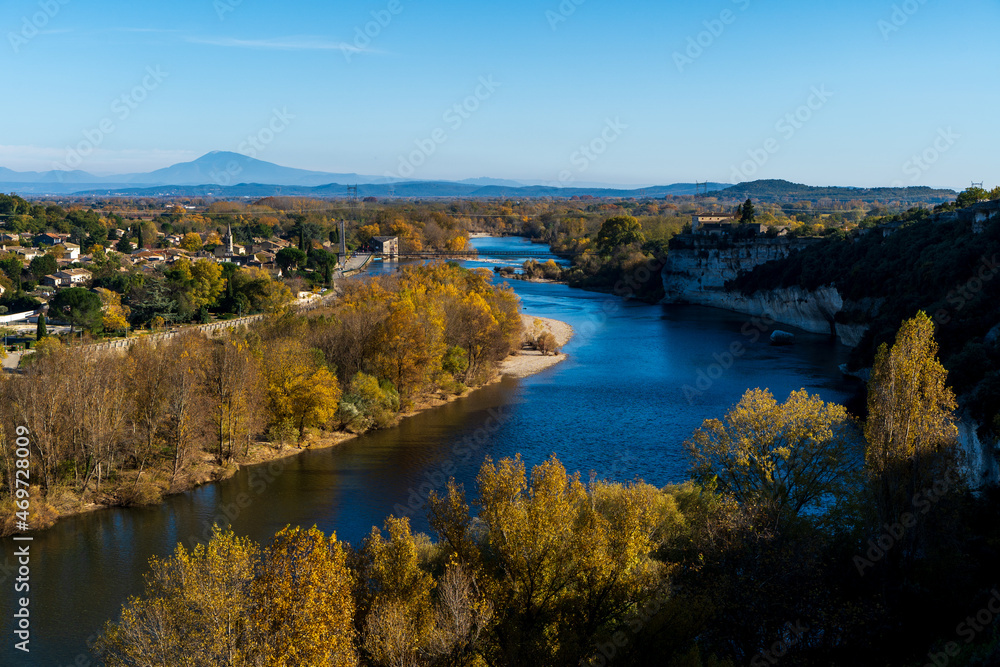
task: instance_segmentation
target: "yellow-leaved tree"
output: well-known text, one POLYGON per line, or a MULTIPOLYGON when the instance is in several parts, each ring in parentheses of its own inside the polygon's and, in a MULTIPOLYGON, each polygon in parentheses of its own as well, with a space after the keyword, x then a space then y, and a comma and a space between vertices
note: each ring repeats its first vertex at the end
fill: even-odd
POLYGON ((868 417, 865 425, 866 465, 875 498, 879 521, 898 521, 900 514, 910 508, 915 493, 946 473, 956 454, 957 432, 954 413, 956 406, 954 392, 946 385, 947 372, 938 360, 933 321, 923 311, 903 323, 891 348, 883 343, 876 355, 868 388, 868 417))
POLYGON ((285 423, 293 425, 298 431, 300 441, 305 438, 305 428, 322 426, 334 420, 340 403, 341 391, 337 379, 322 362, 322 354, 315 355, 297 340, 285 340, 268 348, 265 352, 268 361, 264 366, 267 384, 267 392, 273 422, 278 425, 285 423))
POLYGON ((126 329, 128 325, 128 316, 131 311, 128 306, 124 306, 121 302, 121 295, 113 291, 98 287, 95 290, 100 296, 102 304, 102 323, 105 330, 112 331, 122 331, 126 329))
POLYGON ((844 406, 825 402, 817 395, 810 396, 806 390, 793 391, 785 402, 779 404, 768 390, 754 389, 746 392, 740 401, 722 419, 707 419, 685 444, 694 461, 694 475, 705 484, 717 477, 720 490, 731 495, 746 509, 766 520, 787 521, 800 515, 804 510, 828 507, 849 489, 860 462, 859 452, 860 434, 844 406))
POLYGON ((209 544, 199 544, 189 551, 179 544, 172 558, 152 560, 143 596, 130 598, 124 607, 119 620, 108 623, 94 647, 95 654, 109 667, 132 667, 136 665, 200 667, 223 665, 238 667, 257 665, 251 624, 256 606, 260 604, 249 592, 259 560, 259 548, 249 539, 235 536, 232 532, 221 532, 216 526, 209 544))
POLYGON ((271 667, 344 667, 358 664, 354 644, 354 600, 352 596, 353 576, 348 566, 345 549, 334 534, 328 538, 314 526, 308 530, 287 527, 277 534, 273 542, 264 552, 259 573, 250 588, 256 604, 251 617, 256 651, 262 664, 271 667))
POLYGON ((180 243, 180 247, 191 252, 196 252, 202 249, 203 245, 200 235, 194 232, 186 233, 180 243))
MULTIPOLYGON (((665 592, 658 589, 666 579, 662 564, 651 557, 662 535, 682 520, 673 498, 652 486, 640 483, 624 485, 593 481, 588 490, 576 475, 569 475, 555 456, 534 468, 529 480, 519 457, 494 463, 488 458, 478 476, 480 512, 473 522, 461 490, 452 482, 444 499, 431 495, 431 522, 451 560, 468 573, 475 588, 482 589, 482 600, 471 599, 465 617, 483 618, 485 600, 489 600, 491 640, 479 648, 487 665, 582 664, 596 656, 600 644, 610 639, 628 612, 665 592)), ((468 635, 452 647, 474 646, 468 635)))
POLYGON ((388 539, 375 527, 365 542, 362 553, 362 570, 367 581, 361 593, 361 604, 366 613, 363 648, 375 665, 418 665, 418 657, 429 641, 434 623, 431 595, 434 585, 431 575, 423 570, 419 561, 417 546, 407 518, 390 517, 384 522, 388 539))

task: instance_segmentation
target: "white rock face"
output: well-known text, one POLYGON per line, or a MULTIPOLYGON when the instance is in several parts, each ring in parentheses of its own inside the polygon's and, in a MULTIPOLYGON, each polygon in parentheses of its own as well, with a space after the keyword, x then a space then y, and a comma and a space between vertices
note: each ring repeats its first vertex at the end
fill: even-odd
POLYGON ((997 443, 980 439, 977 432, 979 425, 964 415, 956 423, 959 433, 959 445, 963 453, 966 470, 966 480, 973 489, 989 486, 994 486, 1000 483, 1000 450, 997 443))
POLYGON ((834 287, 825 287, 812 291, 794 287, 760 292, 747 296, 738 292, 725 290, 725 283, 738 275, 770 260, 787 257, 795 246, 783 239, 767 239, 754 242, 738 243, 728 248, 716 248, 712 242, 694 242, 694 248, 671 249, 662 273, 665 293, 664 303, 689 303, 726 309, 756 317, 769 318, 777 322, 815 333, 836 335, 842 343, 853 347, 858 344, 867 327, 862 325, 836 323, 834 317, 844 306, 843 299, 834 287))

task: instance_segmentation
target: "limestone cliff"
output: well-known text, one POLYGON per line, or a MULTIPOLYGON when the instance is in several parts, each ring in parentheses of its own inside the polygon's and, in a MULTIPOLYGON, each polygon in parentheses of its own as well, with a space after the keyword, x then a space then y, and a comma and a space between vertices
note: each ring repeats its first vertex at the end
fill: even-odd
POLYGON ((721 308, 749 315, 771 318, 776 322, 796 327, 810 332, 835 335, 846 345, 855 346, 865 331, 864 325, 837 323, 834 318, 844 307, 843 299, 834 287, 826 287, 812 291, 794 287, 758 292, 749 296, 725 289, 725 283, 741 273, 773 259, 781 259, 808 244, 810 240, 766 239, 728 242, 709 237, 685 235, 672 244, 662 275, 665 294, 664 303, 689 303, 721 308))
POLYGON ((979 434, 981 426, 967 415, 961 415, 957 423, 960 447, 963 453, 963 462, 966 469, 966 479, 972 488, 981 488, 987 486, 996 486, 1000 481, 1000 443, 990 438, 981 438, 979 434))
MULTIPOLYGON (((810 290, 794 287, 762 291, 749 295, 724 289, 726 282, 764 262, 785 257, 809 243, 782 239, 763 239, 743 241, 731 241, 705 236, 683 235, 675 238, 662 273, 665 294, 664 303, 688 303, 720 308, 787 325, 811 332, 836 335, 843 344, 853 347, 859 343, 867 327, 862 324, 846 324, 836 321, 836 315, 844 310, 845 302, 836 288, 831 286, 810 290)), ((957 423, 969 484, 976 488, 1000 483, 1000 444, 991 438, 982 438, 980 424, 964 413, 957 423)), ((851 311, 873 312, 879 307, 877 302, 847 304, 851 311)))

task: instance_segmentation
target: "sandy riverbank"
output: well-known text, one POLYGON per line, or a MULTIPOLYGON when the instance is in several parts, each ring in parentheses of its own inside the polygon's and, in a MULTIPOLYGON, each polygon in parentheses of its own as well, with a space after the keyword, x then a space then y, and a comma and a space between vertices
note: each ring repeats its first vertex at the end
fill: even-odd
MULTIPOLYGON (((538 373, 564 360, 567 356, 562 352, 552 355, 544 355, 536 350, 521 350, 518 355, 509 357, 501 364, 500 373, 506 376, 522 378, 538 373)), ((543 330, 552 333, 556 340, 560 349, 572 338, 573 330, 571 326, 562 321, 523 314, 522 320, 525 330, 536 334, 543 330)))

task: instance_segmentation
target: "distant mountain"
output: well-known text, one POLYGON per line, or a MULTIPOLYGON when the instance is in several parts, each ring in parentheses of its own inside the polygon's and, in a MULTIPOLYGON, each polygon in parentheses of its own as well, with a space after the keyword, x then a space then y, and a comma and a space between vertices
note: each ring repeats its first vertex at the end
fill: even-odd
POLYGON ((747 197, 757 201, 776 202, 829 198, 840 203, 856 199, 868 202, 877 201, 895 201, 941 203, 955 199, 957 193, 953 190, 924 187, 904 187, 862 188, 831 186, 821 187, 798 184, 783 180, 759 180, 750 182, 746 182, 709 192, 709 196, 727 199, 735 199, 747 197))
MULTIPOLYGON (((313 171, 281 166, 233 152, 213 151, 194 160, 146 173, 98 176, 82 171, 19 172, 0 167, 0 191, 27 195, 156 196, 258 197, 279 195, 329 197, 346 197, 348 185, 358 185, 359 196, 419 198, 432 197, 476 197, 491 198, 572 197, 576 196, 642 198, 692 195, 705 191, 706 184, 683 183, 636 188, 580 181, 566 188, 539 181, 520 181, 482 177, 454 181, 407 181, 381 176, 313 171)), ((781 180, 761 180, 734 185, 708 182, 708 195, 731 200, 748 197, 765 203, 828 198, 838 201, 860 200, 940 203, 955 199, 956 192, 925 187, 885 188, 814 187, 781 180)))
POLYGON ((354 173, 329 173, 285 167, 233 152, 213 151, 193 161, 174 165, 148 173, 132 174, 107 178, 118 182, 155 185, 195 185, 212 184, 227 186, 239 183, 265 183, 284 186, 316 186, 337 181, 346 183, 385 182, 385 177, 365 176, 354 173))
POLYGON ((0 166, 0 183, 100 183, 106 179, 78 170, 69 171, 55 170, 43 172, 30 171, 26 172, 18 172, 0 166))
MULTIPOLYGON (((542 186, 505 187, 494 185, 479 186, 467 183, 442 181, 407 181, 390 184, 358 184, 358 195, 362 197, 435 198, 540 198, 545 197, 564 198, 575 197, 644 198, 659 198, 668 195, 693 195, 696 190, 695 184, 679 184, 639 189, 574 187, 566 188, 542 186)), ((348 184, 332 183, 314 187, 296 186, 283 186, 255 183, 240 183, 232 186, 206 185, 187 186, 176 185, 135 188, 98 188, 76 193, 87 196, 155 197, 159 196, 186 197, 251 198, 271 196, 346 197, 348 184)))
POLYGON ((517 181, 502 179, 497 179, 486 177, 481 177, 477 178, 470 178, 457 181, 459 183, 472 185, 485 186, 492 185, 506 187, 512 187, 517 188, 526 186, 525 184, 517 181))
POLYGON ((285 167, 232 152, 213 151, 197 159, 150 172, 98 176, 79 170, 72 171, 54 170, 43 172, 17 172, 0 166, 0 189, 10 189, 10 184, 21 184, 15 189, 28 194, 69 194, 77 191, 103 188, 118 189, 141 186, 186 185, 214 184, 221 187, 242 183, 266 183, 281 186, 316 186, 334 182, 351 183, 386 183, 392 180, 385 177, 361 175, 354 173, 330 173, 285 167))

